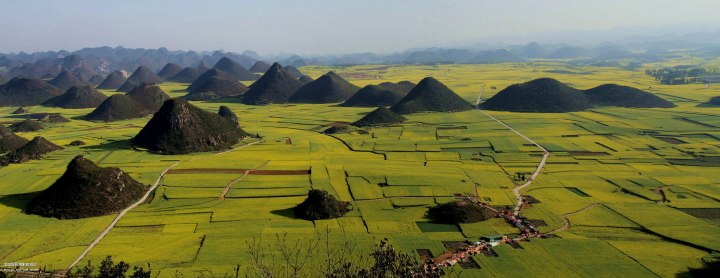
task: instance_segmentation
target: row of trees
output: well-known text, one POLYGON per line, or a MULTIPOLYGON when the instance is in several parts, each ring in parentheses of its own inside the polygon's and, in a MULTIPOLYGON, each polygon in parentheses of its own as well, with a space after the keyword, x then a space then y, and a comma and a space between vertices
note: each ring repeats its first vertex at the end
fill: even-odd
POLYGON ((125 277, 134 278, 151 278, 151 271, 149 263, 147 271, 140 267, 135 266, 132 273, 127 277, 127 273, 131 266, 123 261, 119 261, 116 265, 113 261, 111 256, 107 256, 100 264, 96 272, 96 266, 95 268, 89 260, 87 265, 81 268, 78 268, 74 271, 68 272, 66 276, 68 278, 127 278, 125 277))
MULTIPOLYGON (((150 266, 148 263, 148 268, 146 271, 144 268, 135 266, 132 273, 128 274, 131 266, 123 261, 115 263, 111 256, 107 256, 100 264, 98 267, 93 266, 92 262, 89 260, 87 265, 83 267, 79 267, 65 274, 65 278, 151 278, 151 273, 150 266)), ((17 275, 13 272, 8 272, 0 271, 0 278, 23 277, 35 277, 39 278, 46 277, 56 277, 58 271, 49 271, 45 269, 33 272, 32 274, 24 273, 17 275)))
POLYGON ((649 69, 645 71, 646 74, 655 77, 655 80, 662 84, 671 85, 698 83, 703 83, 708 82, 708 80, 716 79, 720 78, 720 76, 716 73, 714 69, 708 69, 700 67, 677 66, 671 68, 649 69))

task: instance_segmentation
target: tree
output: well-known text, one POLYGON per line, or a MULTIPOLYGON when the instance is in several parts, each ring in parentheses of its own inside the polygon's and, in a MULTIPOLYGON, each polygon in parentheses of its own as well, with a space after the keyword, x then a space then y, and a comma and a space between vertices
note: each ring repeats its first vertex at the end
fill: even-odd
POLYGON ((129 270, 129 265, 123 261, 120 262, 116 265, 114 265, 111 256, 107 256, 101 263, 99 270, 98 278, 110 278, 125 277, 125 273, 129 270))
POLYGON ((350 202, 337 200, 334 196, 330 195, 327 191, 323 190, 313 189, 308 192, 308 198, 296 206, 293 210, 296 217, 307 220, 331 219, 339 217, 351 210, 350 206, 351 206, 350 202))
POLYGON ((453 224, 466 223, 471 223, 483 221, 492 218, 497 217, 497 212, 473 202, 461 201, 454 201, 449 203, 439 204, 434 207, 429 208, 426 214, 427 217, 433 221, 439 223, 453 224))
POLYGON ((367 256, 357 252, 355 245, 347 240, 336 242, 330 241, 330 230, 326 229, 324 237, 318 233, 310 239, 304 238, 293 241, 288 241, 287 234, 275 236, 275 245, 264 244, 259 240, 254 238, 252 242, 248 242, 248 252, 250 259, 249 274, 253 277, 285 277, 289 278, 302 277, 351 278, 389 277, 412 278, 430 278, 441 277, 442 271, 417 260, 413 254, 402 253, 394 248, 387 239, 383 239, 375 247, 372 253, 367 256), (311 258, 324 258, 321 260, 315 260, 311 258))
POLYGON ((138 266, 133 267, 133 274, 128 278, 150 278, 151 276, 151 271, 149 263, 148 266, 148 270, 146 271, 141 267, 136 267, 138 266))
POLYGON ((92 275, 95 270, 95 269, 94 265, 93 267, 91 261, 88 261, 86 266, 82 268, 77 269, 74 273, 70 272, 69 272, 67 276, 68 278, 79 277, 93 277, 92 275))
MULTIPOLYGON (((121 260, 116 265, 113 261, 111 256, 107 256, 100 264, 97 275, 94 275, 96 269, 89 260, 86 266, 77 269, 73 272, 68 272, 66 277, 71 278, 126 278, 126 272, 130 269, 130 265, 121 260)), ((128 278, 151 278, 151 271, 149 263, 147 272, 141 267, 133 266, 133 272, 128 278)))
POLYGON ((370 268, 362 269, 358 273, 357 277, 412 277, 416 278, 425 277, 441 277, 442 272, 430 270, 419 263, 411 256, 407 254, 398 252, 389 242, 388 239, 383 239, 376 247, 372 254, 374 260, 374 264, 370 268))

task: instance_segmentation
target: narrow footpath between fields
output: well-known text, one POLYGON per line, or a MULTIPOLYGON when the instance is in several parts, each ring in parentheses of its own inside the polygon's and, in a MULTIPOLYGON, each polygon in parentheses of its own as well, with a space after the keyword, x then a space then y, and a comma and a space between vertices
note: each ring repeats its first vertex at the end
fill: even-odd
POLYGON ((593 203, 579 210, 561 215, 561 219, 562 218, 564 223, 562 227, 559 228, 549 232, 546 234, 553 234, 557 232, 563 231, 568 229, 571 225, 569 220, 568 217, 585 211, 594 207, 600 204, 601 203, 593 203))
POLYGON ((242 180, 248 175, 252 172, 257 170, 262 167, 267 165, 270 161, 268 160, 257 166, 251 169, 246 170, 242 176, 237 179, 230 182, 228 184, 225 188, 220 197, 220 200, 225 200, 226 196, 226 195, 230 190, 232 187, 232 185, 242 180))

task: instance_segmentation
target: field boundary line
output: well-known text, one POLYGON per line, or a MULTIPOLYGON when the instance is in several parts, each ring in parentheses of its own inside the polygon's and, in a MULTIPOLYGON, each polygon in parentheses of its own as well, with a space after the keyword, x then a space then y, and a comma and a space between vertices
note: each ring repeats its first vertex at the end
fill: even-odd
MULTIPOLYGON (((145 202, 151 193, 158 187, 164 176, 170 169, 181 163, 181 161, 177 161, 162 171, 155 182, 146 192, 141 199, 131 205, 120 212, 110 224, 104 229, 102 233, 98 235, 84 251, 67 267, 66 272, 70 271, 75 266, 108 234, 126 213, 145 202)), ((250 146, 262 142, 262 140, 253 142, 222 152, 202 157, 210 157, 226 153, 250 146)), ((193 159, 189 161, 195 160, 193 159)))
POLYGON ((257 170, 262 167, 267 165, 270 161, 268 160, 251 169, 246 170, 242 176, 230 182, 225 188, 220 197, 220 200, 225 200, 226 196, 226 195, 230 190, 232 187, 232 185, 242 180, 247 176, 253 171, 257 170))

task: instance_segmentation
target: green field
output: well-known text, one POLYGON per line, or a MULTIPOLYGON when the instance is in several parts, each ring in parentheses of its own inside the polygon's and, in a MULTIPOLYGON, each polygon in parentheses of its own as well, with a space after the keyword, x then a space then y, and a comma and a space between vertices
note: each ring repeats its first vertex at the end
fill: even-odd
MULTIPOLYGON (((92 109, 67 110, 37 106, 28 108, 33 112, 58 112, 73 121, 30 133, 19 133, 26 138, 41 135, 61 146, 78 139, 89 143, 81 147, 67 147, 41 160, 0 168, 0 262, 33 262, 49 268, 66 268, 112 220, 114 215, 67 221, 22 214, 22 208, 33 195, 51 185, 75 155, 82 154, 103 166, 119 167, 143 183, 152 184, 166 167, 179 162, 163 180, 152 200, 129 212, 84 260, 100 261, 107 255, 140 267, 149 263, 158 277, 224 275, 240 264, 243 274, 250 263, 247 243, 258 237, 271 243, 276 234, 287 233, 291 239, 303 240, 330 228, 330 242, 340 242, 350 238, 364 251, 384 237, 405 252, 428 248, 435 256, 444 252, 443 241, 477 240, 481 235, 518 233, 515 228, 498 219, 456 226, 429 224, 424 214, 428 207, 454 199, 455 194, 475 195, 497 207, 514 205, 515 172, 533 172, 543 152, 479 111, 410 114, 405 124, 329 136, 321 133, 330 123, 356 121, 373 108, 352 108, 317 104, 249 106, 236 103, 194 102, 197 106, 215 112, 220 105, 227 105, 237 114, 243 130, 264 136, 263 142, 230 152, 169 156, 155 155, 129 148, 128 140, 142 128, 150 117, 109 123, 94 123, 80 119, 92 109), (310 188, 327 190, 341 200, 352 201, 353 210, 341 218, 314 222, 295 219, 288 210, 302 201, 310 188), (309 174, 283 175, 249 175, 233 184, 225 199, 219 198, 226 186, 241 177, 243 173, 202 173, 201 169, 256 169, 266 170, 309 170, 309 174)), ((610 82, 651 91, 679 105, 669 109, 594 108, 583 112, 548 114, 486 111, 553 152, 537 180, 522 192, 540 201, 524 209, 523 216, 546 223, 538 228, 544 233, 562 227, 564 215, 598 204, 568 218, 571 227, 556 234, 560 237, 521 242, 522 250, 503 245, 495 249, 499 257, 475 256, 480 269, 462 269, 461 276, 514 277, 532 272, 539 276, 573 277, 604 276, 669 277, 702 266, 701 257, 720 250, 720 220, 691 215, 681 209, 720 209, 720 108, 700 105, 720 93, 720 87, 705 88, 702 84, 661 85, 641 69, 634 71, 609 67, 579 67, 556 61, 481 65, 305 67, 300 70, 315 78, 332 69, 358 86, 405 80, 415 82, 432 75, 473 104, 483 86, 485 99, 509 85, 550 76, 581 90, 610 82), (563 74, 561 70, 587 74, 563 74)), ((183 96, 185 84, 164 83, 160 85, 171 97, 183 96)), ((23 119, 10 113, 17 107, 1 107, 0 120, 6 125, 23 119)))

